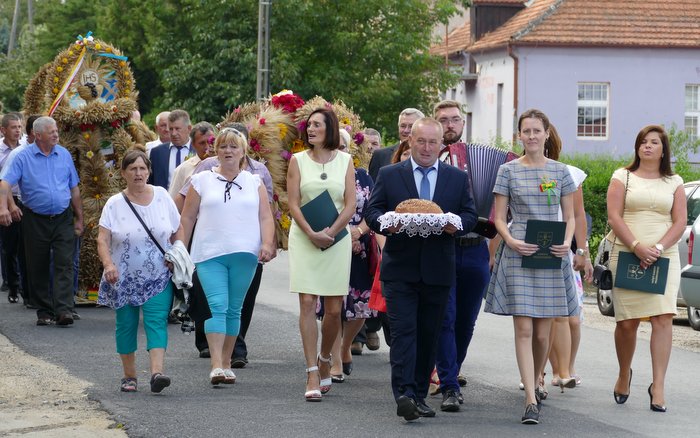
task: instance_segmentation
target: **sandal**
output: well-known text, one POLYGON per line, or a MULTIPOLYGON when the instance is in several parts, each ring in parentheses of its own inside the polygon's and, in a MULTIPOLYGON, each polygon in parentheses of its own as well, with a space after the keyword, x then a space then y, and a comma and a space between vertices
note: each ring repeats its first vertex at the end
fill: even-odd
MULTIPOLYGON (((331 376, 325 378, 321 378, 320 383, 320 390, 322 394, 328 393, 331 389, 333 381, 331 376)), ((332 364, 332 354, 327 358, 323 358, 319 352, 318 361, 328 364, 329 368, 332 364)), ((320 376, 320 371, 319 374, 320 376)))
POLYGON ((225 378, 226 379, 222 382, 225 384, 235 384, 236 380, 236 376, 232 369, 228 368, 230 369, 224 369, 223 371, 225 378))
MULTIPOLYGON (((322 401, 322 392, 318 389, 314 389, 306 391, 304 397, 307 402, 317 402, 322 401)), ((308 382, 308 373, 314 372, 318 372, 318 366, 313 366, 305 369, 307 376, 307 384, 308 382)))
POLYGON ((220 384, 225 382, 226 378, 225 373, 224 375, 224 370, 220 368, 215 368, 210 372, 209 376, 211 384, 216 385, 220 384))
POLYGON ((136 392, 137 390, 137 378, 133 377, 126 377, 121 379, 120 387, 120 391, 123 392, 136 392))
POLYGON ((159 393, 165 388, 169 386, 172 380, 167 376, 160 373, 154 373, 151 378, 150 383, 151 392, 155 393, 159 393))
POLYGON ((440 393, 441 392, 440 385, 440 381, 437 372, 436 368, 434 368, 430 375, 429 394, 432 395, 436 395, 440 393))

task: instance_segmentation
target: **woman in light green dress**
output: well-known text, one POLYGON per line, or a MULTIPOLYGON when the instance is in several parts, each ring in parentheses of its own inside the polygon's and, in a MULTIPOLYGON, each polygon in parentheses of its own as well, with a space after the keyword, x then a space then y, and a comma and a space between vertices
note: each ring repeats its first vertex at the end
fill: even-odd
POLYGON ((299 294, 300 310, 299 324, 306 363, 307 378, 305 396, 306 401, 320 401, 323 394, 331 389, 331 349, 341 327, 340 314, 343 300, 348 293, 351 259, 351 240, 349 234, 335 243, 335 236, 347 227, 356 207, 355 180, 351 156, 338 150, 339 143, 338 118, 329 108, 322 108, 311 113, 302 132, 302 138, 309 149, 294 155, 290 161, 287 178, 288 206, 293 219, 288 242, 290 266, 290 291, 299 294), (334 223, 320 231, 312 230, 302 212, 301 207, 327 190, 339 214, 334 223), (324 296, 325 314, 321 329, 321 349, 318 353, 318 332, 315 313, 318 296, 324 296))

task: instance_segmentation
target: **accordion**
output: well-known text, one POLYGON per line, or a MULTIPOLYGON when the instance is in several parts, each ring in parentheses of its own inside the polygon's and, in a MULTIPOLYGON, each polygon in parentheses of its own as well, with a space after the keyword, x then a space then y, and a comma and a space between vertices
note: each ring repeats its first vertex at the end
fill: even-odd
POLYGON ((494 196, 493 191, 499 167, 503 164, 518 158, 518 155, 512 152, 487 145, 474 143, 467 144, 461 143, 455 143, 445 147, 440 154, 441 160, 467 172, 469 179, 478 219, 477 223, 472 231, 489 238, 495 237, 497 233, 493 220, 494 212, 494 196))

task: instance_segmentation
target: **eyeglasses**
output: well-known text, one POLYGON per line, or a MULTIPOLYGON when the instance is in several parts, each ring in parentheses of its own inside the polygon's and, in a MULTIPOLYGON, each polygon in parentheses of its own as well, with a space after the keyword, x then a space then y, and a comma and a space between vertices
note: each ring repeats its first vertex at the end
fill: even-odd
POLYGON ((451 123, 456 125, 457 124, 461 123, 463 121, 461 117, 454 117, 450 118, 442 118, 438 119, 438 122, 442 124, 447 124, 451 123))

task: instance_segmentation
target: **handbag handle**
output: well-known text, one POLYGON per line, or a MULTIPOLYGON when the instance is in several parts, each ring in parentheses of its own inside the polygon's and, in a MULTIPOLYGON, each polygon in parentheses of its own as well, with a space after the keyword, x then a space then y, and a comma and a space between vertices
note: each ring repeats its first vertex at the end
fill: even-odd
MULTIPOLYGON (((627 170, 627 174, 625 187, 625 191, 623 199, 623 208, 622 217, 624 217, 624 213, 626 206, 626 198, 628 189, 630 172, 631 171, 627 170)), ((610 256, 612 252, 616 243, 616 233, 614 236, 613 244, 610 250, 611 251, 608 255, 608 260, 607 260, 609 263, 610 256)), ((607 236, 609 227, 609 221, 606 221, 606 226, 604 236, 607 236)))
POLYGON ((136 210, 124 191, 121 192, 126 202, 131 209, 134 214, 144 228, 146 232, 150 238, 161 252, 164 256, 165 252, 163 248, 155 238, 141 217, 136 210))

